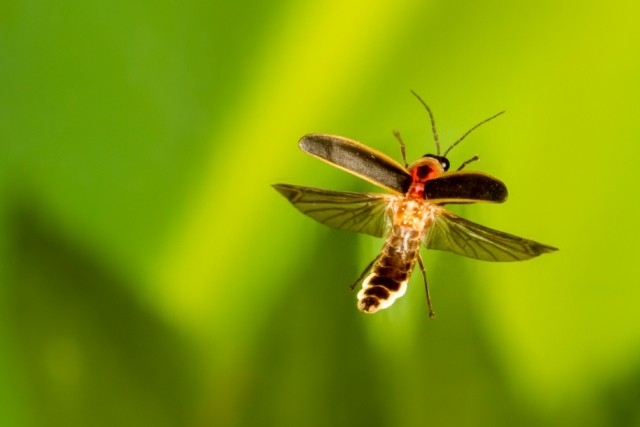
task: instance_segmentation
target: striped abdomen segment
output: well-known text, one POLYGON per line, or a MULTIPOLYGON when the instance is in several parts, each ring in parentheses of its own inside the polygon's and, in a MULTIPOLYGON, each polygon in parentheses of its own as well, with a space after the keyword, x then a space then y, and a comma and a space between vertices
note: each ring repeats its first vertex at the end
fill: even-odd
POLYGON ((370 274, 363 282, 362 288, 358 294, 358 308, 362 311, 368 313, 374 313, 379 310, 389 307, 394 301, 405 293, 408 281, 417 258, 422 236, 421 230, 399 225, 394 225, 380 256, 375 263, 370 274))

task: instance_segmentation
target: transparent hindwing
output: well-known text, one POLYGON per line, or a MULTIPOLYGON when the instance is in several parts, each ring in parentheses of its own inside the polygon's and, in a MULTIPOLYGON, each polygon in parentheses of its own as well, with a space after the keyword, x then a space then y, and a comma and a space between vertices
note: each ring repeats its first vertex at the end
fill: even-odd
POLYGON ((537 242, 492 229, 464 219, 441 207, 439 214, 435 216, 434 221, 426 235, 423 243, 427 248, 452 252, 456 254, 480 260, 491 261, 517 261, 529 259, 545 253, 556 251, 556 248, 537 242))
POLYGON ((384 237, 388 231, 390 222, 389 217, 389 207, 393 197, 389 195, 334 191, 322 189, 284 184, 275 184, 274 188, 289 200, 299 211, 321 223, 337 229, 367 234, 377 237, 384 237))
MULTIPOLYGON (((289 200, 299 211, 321 223, 337 229, 367 234, 377 237, 385 237, 391 227, 390 212, 394 196, 382 194, 344 192, 284 184, 277 184, 273 187, 289 200)), ((554 247, 486 227, 462 218, 439 206, 433 220, 424 237, 423 244, 429 249, 448 251, 460 255, 480 260, 491 261, 518 261, 527 259, 558 250, 554 247)))

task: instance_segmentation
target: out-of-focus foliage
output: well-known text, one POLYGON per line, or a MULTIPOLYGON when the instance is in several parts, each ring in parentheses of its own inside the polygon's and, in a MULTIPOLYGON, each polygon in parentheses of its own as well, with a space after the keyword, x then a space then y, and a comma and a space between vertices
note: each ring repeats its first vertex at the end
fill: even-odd
POLYGON ((640 7, 633 2, 422 2, 409 0, 370 2, 52 2, 7 0, 0 9, 0 426, 293 426, 356 425, 619 426, 640 425, 640 291, 638 205, 640 142, 640 33, 636 28, 640 7), (432 252, 424 254, 437 320, 429 321, 419 274, 395 306, 372 316, 359 313, 347 287, 382 245, 380 240, 327 229, 301 215, 269 186, 276 181, 353 191, 379 191, 368 184, 299 152, 295 142, 307 132, 345 135, 400 158, 391 129, 401 129, 411 160, 433 149, 426 111, 408 92, 411 88, 423 96, 435 112, 440 138, 445 147, 479 121, 505 108, 509 113, 476 131, 449 156, 454 167, 478 152, 482 159, 472 166, 505 180, 511 193, 506 205, 458 207, 455 211, 482 224, 560 247, 560 252, 523 263, 493 264, 432 252))

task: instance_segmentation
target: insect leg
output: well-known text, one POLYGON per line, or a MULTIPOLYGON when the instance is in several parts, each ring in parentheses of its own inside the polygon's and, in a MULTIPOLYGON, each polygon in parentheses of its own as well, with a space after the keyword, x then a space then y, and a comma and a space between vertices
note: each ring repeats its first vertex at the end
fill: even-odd
POLYGON ((462 163, 460 167, 456 170, 458 171, 462 170, 468 164, 479 160, 479 156, 477 154, 470 159, 462 163))
POLYGON ((369 263, 355 282, 350 286, 350 290, 354 291, 355 286, 359 283, 370 270, 373 265, 381 256, 381 254, 379 254, 369 263))
POLYGON ((408 168, 408 164, 406 158, 406 150, 405 145, 398 130, 394 130, 393 133, 396 138, 399 142, 401 151, 401 153, 405 168, 408 168))
POLYGON ((430 295, 428 288, 426 273, 422 259, 420 253, 418 253, 418 259, 419 265, 423 275, 424 281, 425 286, 426 296, 429 312, 429 316, 432 320, 433 319, 435 318, 435 314, 432 307, 430 295))

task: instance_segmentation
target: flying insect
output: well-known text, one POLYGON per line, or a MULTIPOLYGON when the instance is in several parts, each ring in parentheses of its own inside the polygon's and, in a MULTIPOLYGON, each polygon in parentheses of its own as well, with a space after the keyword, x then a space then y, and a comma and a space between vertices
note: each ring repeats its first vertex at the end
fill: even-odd
POLYGON ((299 142, 300 148, 307 153, 388 190, 392 194, 360 193, 329 190, 285 184, 274 184, 274 188, 290 201, 299 211, 321 223, 337 229, 367 234, 377 237, 386 237, 386 241, 379 255, 369 263, 351 288, 362 280, 362 288, 357 295, 359 309, 366 313, 374 313, 389 306, 406 292, 407 284, 417 262, 422 272, 430 317, 434 317, 424 264, 420 252, 420 247, 446 251, 483 261, 523 261, 546 253, 555 252, 557 248, 486 227, 464 219, 444 208, 445 204, 466 204, 482 202, 499 203, 506 201, 508 194, 506 186, 502 181, 483 172, 462 170, 470 163, 479 159, 477 155, 464 162, 454 171, 449 171, 450 165, 447 154, 478 127, 499 116, 501 112, 482 121, 471 128, 441 154, 434 117, 430 108, 416 93, 411 91, 428 111, 437 154, 427 154, 409 165, 406 160, 405 145, 398 131, 393 132, 400 145, 404 166, 384 154, 351 139, 327 134, 307 134, 299 142))

